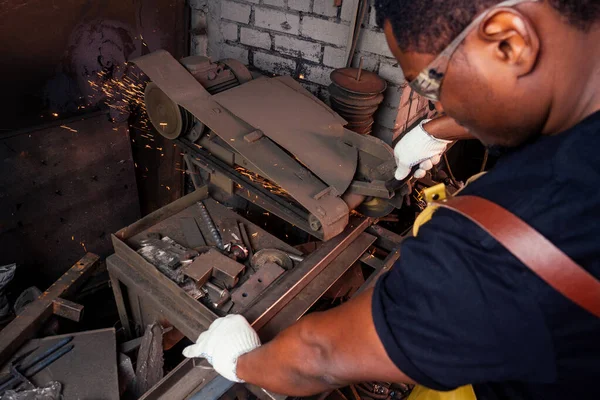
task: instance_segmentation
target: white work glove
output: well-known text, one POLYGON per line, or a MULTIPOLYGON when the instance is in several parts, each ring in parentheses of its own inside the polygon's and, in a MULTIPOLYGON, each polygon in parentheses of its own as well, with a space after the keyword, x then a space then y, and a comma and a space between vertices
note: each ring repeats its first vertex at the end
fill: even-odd
POLYGON ((405 135, 397 144, 394 149, 394 153, 397 166, 395 177, 398 180, 402 180, 408 176, 415 165, 419 165, 421 167, 415 172, 414 177, 418 179, 424 177, 427 171, 431 169, 440 162, 441 157, 451 141, 444 140, 435 138, 427 133, 422 126, 431 120, 423 120, 420 124, 405 135))
POLYGON ((205 358, 220 375, 233 382, 244 382, 238 378, 236 373, 238 357, 251 351, 261 346, 260 340, 257 334, 243 316, 239 315, 229 315, 225 317, 217 319, 210 325, 209 329, 201 334, 195 344, 187 347, 183 351, 183 355, 188 358, 205 358))

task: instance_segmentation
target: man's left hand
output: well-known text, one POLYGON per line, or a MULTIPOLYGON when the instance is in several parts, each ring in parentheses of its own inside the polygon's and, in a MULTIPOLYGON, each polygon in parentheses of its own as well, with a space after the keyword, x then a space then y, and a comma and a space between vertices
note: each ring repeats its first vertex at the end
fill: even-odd
POLYGON ((261 346, 260 340, 257 334, 243 316, 239 315, 230 315, 216 320, 211 324, 208 330, 202 333, 195 344, 187 347, 183 351, 184 356, 190 358, 206 358, 218 373, 229 380, 235 382, 243 382, 236 374, 238 358, 242 355, 252 351, 261 346))

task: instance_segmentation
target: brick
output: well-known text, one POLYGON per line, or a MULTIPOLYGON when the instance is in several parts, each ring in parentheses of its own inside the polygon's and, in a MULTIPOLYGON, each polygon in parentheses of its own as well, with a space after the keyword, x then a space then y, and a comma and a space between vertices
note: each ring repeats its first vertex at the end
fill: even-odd
POLYGON ((251 7, 248 5, 232 2, 234 1, 222 0, 221 5, 221 16, 222 18, 246 24, 248 24, 250 20, 251 7))
POLYGON ((295 71, 296 67, 296 62, 292 60, 261 52, 254 52, 254 66, 259 69, 272 73, 280 75, 293 75, 295 71))
POLYGON ((338 7, 334 6, 334 0, 314 0, 313 9, 313 13, 329 17, 333 17, 337 16, 338 11, 338 7))
POLYGON ((238 25, 234 23, 226 22, 222 22, 220 25, 221 32, 224 40, 237 41, 238 41, 239 37, 238 36, 238 25))
POLYGON ((310 0, 288 0, 288 7, 293 10, 305 12, 309 12, 311 11, 310 6, 310 0))
POLYGON ((318 62, 321 56, 321 44, 310 42, 286 36, 276 35, 275 38, 275 50, 281 53, 301 58, 307 60, 318 62))
POLYGON ((379 75, 386 80, 392 84, 400 86, 405 82, 405 78, 402 70, 397 64, 393 65, 386 63, 382 62, 379 69, 379 75))
POLYGON ((191 12, 191 26, 190 26, 192 31, 200 31, 204 29, 206 29, 207 23, 207 16, 206 12, 200 11, 198 12, 191 12))
POLYGON ((271 49, 271 37, 268 32, 264 32, 249 28, 243 27, 240 30, 240 42, 247 45, 260 48, 267 49, 271 49))
POLYGON ((248 50, 241 47, 226 44, 222 44, 220 51, 220 58, 232 58, 237 60, 245 64, 248 64, 248 50))
POLYGON ((285 8, 285 0, 263 0, 263 4, 274 6, 278 7, 285 8))
POLYGON ((362 51, 373 53, 385 56, 393 59, 393 55, 390 50, 387 43, 384 33, 381 31, 376 31, 364 29, 361 32, 357 48, 362 51))
POLYGON ((346 66, 346 49, 342 48, 342 49, 335 48, 330 46, 325 46, 324 51, 323 64, 327 66, 337 68, 341 68, 346 66))
POLYGON ((374 7, 371 7, 370 10, 369 14, 369 18, 368 22, 369 26, 374 27, 378 27, 377 22, 377 15, 376 11, 374 7))
POLYGON ((357 0, 344 0, 342 4, 342 8, 341 10, 340 17, 342 21, 349 22, 354 18, 354 14, 355 10, 358 5, 359 1, 357 0))
POLYGON ((311 82, 326 86, 331 84, 330 75, 334 68, 330 68, 319 65, 305 65, 304 70, 304 79, 311 82))
POLYGON ((260 0, 243 0, 250 3, 259 4, 260 2, 260 0))
POLYGON ((299 27, 300 23, 299 16, 287 13, 277 10, 261 8, 255 8, 255 26, 263 28, 296 35, 299 33, 299 27))
POLYGON ((368 71, 375 72, 378 70, 379 62, 379 57, 373 54, 366 54, 358 52, 354 56, 352 62, 352 67, 357 68, 359 67, 361 56, 363 59, 363 69, 368 71))
POLYGON ((305 16, 302 22, 302 34, 303 36, 340 46, 346 45, 347 37, 349 30, 349 26, 318 18, 305 16))

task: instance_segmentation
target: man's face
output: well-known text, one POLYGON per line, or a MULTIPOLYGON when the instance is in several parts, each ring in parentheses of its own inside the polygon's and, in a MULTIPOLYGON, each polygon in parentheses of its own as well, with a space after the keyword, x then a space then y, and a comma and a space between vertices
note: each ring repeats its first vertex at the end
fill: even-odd
MULTIPOLYGON (((441 87, 440 103, 436 104, 437 108, 469 130, 471 134, 487 145, 516 146, 539 134, 544 126, 543 112, 545 105, 541 100, 544 87, 536 92, 530 90, 531 82, 524 83, 513 68, 499 56, 491 44, 479 39, 477 32, 472 32, 465 40, 452 58, 441 87)), ((390 24, 387 20, 384 29, 390 48, 397 59, 408 81, 412 80, 436 58, 437 54, 427 54, 412 52, 403 52, 398 46, 390 24)))

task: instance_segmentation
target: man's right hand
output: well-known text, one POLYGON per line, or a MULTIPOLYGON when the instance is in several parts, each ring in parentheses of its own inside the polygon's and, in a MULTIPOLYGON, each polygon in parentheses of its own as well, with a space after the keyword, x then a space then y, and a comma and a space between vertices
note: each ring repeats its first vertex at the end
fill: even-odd
POLYGON ((415 178, 421 178, 425 176, 426 172, 439 162, 448 145, 451 141, 439 139, 432 136, 422 126, 431 120, 424 120, 420 124, 405 135, 395 146, 394 151, 397 167, 395 174, 396 180, 403 180, 410 174, 413 167, 419 164, 419 168, 414 175, 415 178))

